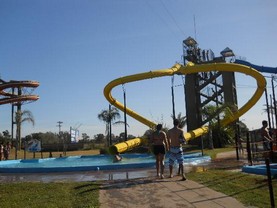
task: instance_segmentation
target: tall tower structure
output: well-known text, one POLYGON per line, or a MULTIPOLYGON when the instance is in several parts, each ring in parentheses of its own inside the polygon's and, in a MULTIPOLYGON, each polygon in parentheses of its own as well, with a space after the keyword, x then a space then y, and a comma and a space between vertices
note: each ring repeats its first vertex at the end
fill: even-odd
MULTIPOLYGON (((189 131, 197 128, 202 125, 201 124, 200 102, 199 89, 198 91, 200 81, 197 73, 193 74, 189 74, 185 76, 185 99, 186 101, 185 105, 186 109, 187 125, 187 131, 189 131)), ((184 63, 188 62, 189 61, 195 63, 197 63, 197 52, 198 44, 193 38, 189 37, 187 39, 183 41, 183 51, 184 63)))
MULTIPOLYGON (((218 107, 224 104, 228 104, 236 107, 230 110, 237 111, 237 99, 235 79, 234 72, 224 72, 214 71, 205 73, 203 72, 199 73, 189 74, 185 76, 185 91, 187 126, 187 132, 198 128, 203 125, 208 125, 209 121, 217 116, 219 122, 219 114, 216 114, 210 117, 211 118, 204 117, 202 112, 205 107, 209 105, 215 105, 218 107)), ((227 62, 226 57, 233 57, 234 55, 231 49, 227 48, 222 51, 220 57, 215 57, 213 51, 209 49, 207 50, 203 50, 198 47, 198 44, 193 38, 189 37, 183 41, 183 51, 184 63, 190 62, 201 65, 219 62, 227 62)), ((199 142, 195 140, 194 142, 199 142)))

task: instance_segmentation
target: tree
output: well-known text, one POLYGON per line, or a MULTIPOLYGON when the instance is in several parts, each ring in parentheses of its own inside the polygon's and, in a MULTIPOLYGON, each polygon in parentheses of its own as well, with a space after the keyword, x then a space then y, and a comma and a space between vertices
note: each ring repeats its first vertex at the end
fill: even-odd
POLYGON ((220 125, 220 121, 225 118, 229 117, 233 114, 231 109, 233 108, 233 107, 227 104, 218 107, 213 105, 209 105, 205 106, 202 110, 202 115, 203 119, 207 122, 209 122, 209 127, 211 131, 212 129, 212 139, 213 140, 209 141, 209 145, 213 147, 224 147, 225 145, 233 142, 235 133, 234 128, 231 126, 224 126, 220 125))
MULTIPOLYGON (((125 132, 121 132, 118 137, 117 135, 114 139, 115 142, 124 142, 126 137, 125 134, 125 132)), ((128 136, 127 134, 127 140, 135 138, 137 138, 133 135, 129 134, 128 136)))
POLYGON ((126 123, 123 121, 119 121, 113 122, 116 120, 121 118, 119 117, 121 117, 118 109, 114 107, 109 108, 111 109, 106 110, 102 110, 101 113, 98 114, 98 119, 106 123, 106 129, 105 133, 107 134, 107 144, 110 144, 111 140, 109 143, 109 137, 111 134, 111 125, 122 124, 126 123))
POLYGON ((34 118, 31 112, 32 111, 26 110, 22 111, 18 109, 15 115, 16 131, 16 149, 19 150, 21 149, 21 131, 22 123, 26 122, 30 122, 34 126, 35 123, 34 118), (18 141, 19 143, 19 149, 18 146, 18 141))
POLYGON ((33 140, 31 139, 36 139, 40 141, 41 141, 42 144, 56 144, 60 143, 58 135, 52 132, 48 132, 44 133, 38 132, 40 133, 32 133, 32 134, 25 137, 25 140, 28 141, 33 140))
POLYGON ((11 139, 11 136, 8 130, 6 130, 2 132, 2 135, 0 132, 0 143, 5 143, 11 139))
MULTIPOLYGON (((181 113, 182 112, 179 112, 176 118, 177 119, 179 120, 180 124, 179 123, 179 128, 183 129, 186 125, 187 124, 187 120, 186 116, 182 116, 181 113)), ((174 118, 173 114, 171 117, 174 118)))
POLYGON ((3 136, 8 139, 12 138, 11 137, 11 136, 8 130, 6 130, 2 132, 3 136))
POLYGON ((105 138, 104 134, 96 134, 98 135, 94 135, 94 136, 95 143, 99 143, 97 144, 103 143, 105 138))
POLYGON ((86 133, 82 133, 82 139, 81 139, 77 142, 81 143, 85 143, 90 142, 90 138, 86 133))
POLYGON ((273 105, 268 105, 268 107, 265 103, 264 106, 266 106, 265 110, 264 108, 262 114, 265 113, 267 113, 269 118, 270 117, 271 117, 270 121, 267 122, 271 122, 268 124, 272 124, 269 126, 272 128, 274 128, 274 121, 276 116, 275 113, 275 106, 273 105))
POLYGON ((121 132, 117 138, 116 136, 116 142, 124 142, 126 137, 125 134, 125 132, 121 132))

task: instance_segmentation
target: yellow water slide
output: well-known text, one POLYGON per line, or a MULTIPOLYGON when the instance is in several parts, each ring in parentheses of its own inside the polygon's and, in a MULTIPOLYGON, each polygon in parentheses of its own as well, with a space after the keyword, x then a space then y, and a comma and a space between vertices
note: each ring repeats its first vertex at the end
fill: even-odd
MULTIPOLYGON (((255 79, 257 84, 257 88, 255 92, 251 98, 236 112, 230 117, 220 122, 222 125, 226 125, 236 120, 245 113, 251 108, 255 105, 262 95, 266 86, 266 81, 263 75, 253 68, 243 65, 231 63, 214 63, 210 64, 196 65, 190 63, 185 66, 177 64, 170 68, 146 72, 127 76, 116 79, 107 84, 104 90, 104 94, 107 100, 113 105, 122 111, 124 111, 124 105, 113 97, 111 93, 113 88, 119 85, 127 83, 167 76, 191 74, 201 72, 219 71, 226 72, 236 72, 251 76, 255 79)), ((137 138, 111 146, 109 150, 111 154, 120 153, 127 151, 142 144, 145 140, 145 138, 137 138)), ((144 117, 127 107, 126 108, 126 113, 130 116, 149 127, 154 128, 157 124, 144 117)), ((193 139, 207 133, 209 129, 207 126, 203 126, 191 131, 184 134, 186 141, 193 139)))

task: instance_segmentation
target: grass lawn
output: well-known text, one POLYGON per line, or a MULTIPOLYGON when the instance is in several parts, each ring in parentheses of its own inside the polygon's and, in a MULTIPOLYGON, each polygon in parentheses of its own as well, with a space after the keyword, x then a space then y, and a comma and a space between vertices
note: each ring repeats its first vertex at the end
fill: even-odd
MULTIPOLYGON (((219 168, 210 169, 208 168, 201 172, 192 172, 186 174, 189 179, 202 184, 207 187, 235 198, 247 206, 251 206, 263 208, 267 207, 271 207, 269 190, 268 186, 267 177, 259 175, 252 174, 248 174, 238 171, 230 170, 219 168)), ((204 154, 211 156, 212 159, 215 159, 218 153, 230 151, 234 151, 234 148, 219 148, 221 149, 208 150, 204 150, 204 154)), ((274 194, 274 198, 277 199, 277 183, 276 179, 272 179, 272 182, 274 194)), ((231 167, 227 169, 232 169, 231 167)), ((228 161, 225 162, 228 163, 228 161)))
POLYGON ((81 182, 59 183, 45 183, 26 182, 22 183, 0 183, 0 208, 24 208, 26 207, 31 208, 94 208, 99 207, 99 184, 90 182, 81 182))
MULTIPOLYGON (((99 190, 100 184, 91 182, 67 182, 51 183, 29 182, 19 183, 0 183, 0 208, 26 208, 24 207, 33 208, 95 208, 99 207, 99 190)), ((66 156, 83 155, 92 155, 99 154, 99 150, 88 150, 84 151, 71 151, 67 152, 66 156)), ((18 151, 18 159, 24 159, 24 151, 18 151)), ((26 152, 26 159, 30 159, 34 157, 33 153, 26 152)), ((64 152, 52 152, 53 157, 58 157, 64 152)), ((10 159, 14 159, 15 153, 13 148, 10 155, 10 159)), ((36 153, 34 158, 41 158, 41 153, 36 153)), ((43 153, 43 157, 46 158, 50 155, 47 153, 43 153)))
MULTIPOLYGON (((239 201, 248 206, 253 206, 263 208, 267 207, 271 207, 270 202, 270 198, 269 191, 267 183, 267 177, 263 176, 247 174, 246 173, 223 170, 210 169, 204 172, 194 173, 188 173, 187 175, 189 179, 195 181, 204 185, 207 187, 225 194, 235 198, 239 201)), ((274 197, 277 200, 277 183, 276 178, 273 182, 273 190, 275 190, 274 197)))

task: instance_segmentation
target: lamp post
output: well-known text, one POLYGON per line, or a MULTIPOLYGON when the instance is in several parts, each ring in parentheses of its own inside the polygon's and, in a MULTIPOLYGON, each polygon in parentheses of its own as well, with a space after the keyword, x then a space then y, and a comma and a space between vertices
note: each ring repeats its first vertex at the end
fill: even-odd
POLYGON ((187 54, 184 57, 186 60, 191 62, 196 63, 198 62, 197 51, 197 44, 196 40, 191 37, 186 38, 188 39, 183 40, 183 44, 185 51, 184 49, 184 54, 187 54))
POLYGON ((195 47, 197 44, 196 40, 189 36, 189 37, 182 42, 188 47, 195 47))
POLYGON ((222 51, 220 53, 222 56, 224 60, 228 57, 234 57, 235 55, 232 50, 228 47, 227 47, 222 51))

